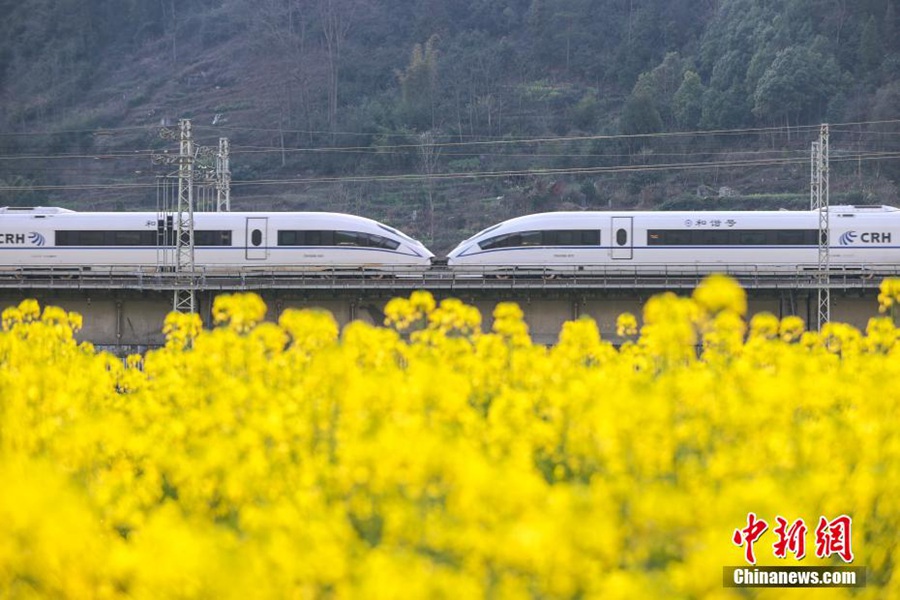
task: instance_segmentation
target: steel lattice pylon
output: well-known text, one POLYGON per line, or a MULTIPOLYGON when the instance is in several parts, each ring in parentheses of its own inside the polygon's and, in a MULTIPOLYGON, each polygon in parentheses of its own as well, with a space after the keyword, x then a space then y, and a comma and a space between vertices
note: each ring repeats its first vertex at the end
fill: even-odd
POLYGON ((818 289, 817 308, 817 327, 820 331, 824 324, 830 321, 830 254, 829 201, 829 124, 821 124, 819 140, 812 143, 811 164, 811 209, 818 211, 818 246, 817 285, 818 289))
POLYGON ((193 174, 194 152, 190 120, 183 119, 179 121, 180 133, 180 140, 177 211, 175 217, 175 270, 179 284, 174 293, 173 307, 176 312, 189 313, 196 312, 195 292, 196 284, 194 256, 193 197, 193 174))
POLYGON ((216 210, 220 212, 225 212, 230 211, 230 187, 231 175, 229 161, 229 143, 227 138, 219 138, 219 151, 217 155, 216 168, 216 185, 217 195, 216 210))
POLYGON ((198 274, 196 269, 194 223, 195 212, 207 210, 230 211, 230 191, 229 144, 227 138, 220 138, 218 150, 194 144, 190 119, 180 119, 178 132, 165 128, 160 130, 160 137, 169 140, 179 139, 180 146, 178 155, 159 154, 152 157, 155 164, 178 164, 177 174, 159 177, 157 188, 157 268, 164 272, 175 273, 175 287, 173 309, 178 312, 197 312, 196 292, 198 288, 198 274), (210 192, 215 192, 215 201, 212 200, 210 192), (174 182, 177 178, 177 193, 174 182), (196 186, 199 180, 199 191, 196 186))

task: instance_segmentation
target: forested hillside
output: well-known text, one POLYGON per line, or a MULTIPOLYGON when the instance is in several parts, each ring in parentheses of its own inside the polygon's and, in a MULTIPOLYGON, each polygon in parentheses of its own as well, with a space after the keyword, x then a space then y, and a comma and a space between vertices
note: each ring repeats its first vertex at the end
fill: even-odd
POLYGON ((346 210, 386 220, 446 250, 455 240, 496 219, 532 211, 580 207, 763 206, 808 204, 809 148, 822 122, 832 123, 832 201, 896 203, 900 168, 900 17, 894 0, 244 0, 0 0, 0 201, 4 204, 54 204, 85 208, 137 209, 156 206, 156 177, 167 172, 150 157, 174 146, 158 136, 158 128, 191 117, 199 142, 214 145, 221 135, 232 141, 233 206, 346 210))

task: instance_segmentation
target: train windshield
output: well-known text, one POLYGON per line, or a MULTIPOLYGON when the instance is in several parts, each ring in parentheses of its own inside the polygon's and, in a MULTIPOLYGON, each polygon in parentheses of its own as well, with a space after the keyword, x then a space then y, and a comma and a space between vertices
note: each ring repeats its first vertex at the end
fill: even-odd
POLYGON ((378 227, 395 235, 401 238, 414 243, 419 243, 418 241, 405 234, 398 230, 384 224, 378 223, 378 227))
POLYGON ((543 230, 525 231, 499 235, 483 240, 478 244, 482 250, 527 246, 548 246, 552 247, 589 246, 598 246, 601 242, 599 230, 586 230, 543 230))

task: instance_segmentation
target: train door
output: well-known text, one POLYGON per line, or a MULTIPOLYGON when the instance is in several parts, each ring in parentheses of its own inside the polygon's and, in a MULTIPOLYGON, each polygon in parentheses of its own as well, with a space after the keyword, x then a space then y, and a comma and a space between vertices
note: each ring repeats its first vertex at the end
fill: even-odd
POLYGON ((267 257, 267 218, 246 218, 246 260, 265 260, 267 257))
POLYGON ((627 260, 632 259, 633 255, 632 229, 633 217, 612 217, 611 259, 623 259, 627 260))

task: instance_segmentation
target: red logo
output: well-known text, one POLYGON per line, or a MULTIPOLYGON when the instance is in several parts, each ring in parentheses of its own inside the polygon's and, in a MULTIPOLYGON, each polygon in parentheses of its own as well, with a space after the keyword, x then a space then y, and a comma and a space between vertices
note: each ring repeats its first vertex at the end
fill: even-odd
POLYGON ((806 552, 806 545, 805 543, 807 528, 803 519, 798 519, 788 526, 788 521, 781 516, 777 516, 778 527, 773 530, 779 539, 773 544, 774 554, 777 558, 786 558, 787 552, 793 553, 797 560, 804 559, 806 552))
POLYGON ((854 557, 851 547, 851 532, 852 520, 847 515, 842 515, 829 522, 824 517, 820 517, 815 533, 816 537, 816 556, 820 558, 826 558, 836 554, 846 563, 852 562, 854 557))
POLYGON ((758 520, 755 513, 748 513, 747 527, 735 530, 732 539, 733 543, 738 546, 745 546, 745 560, 750 564, 756 564, 756 559, 754 554, 753 545, 764 532, 768 528, 768 524, 763 520, 758 520))
MULTIPOLYGON (((841 515, 830 521, 823 516, 820 517, 815 532, 815 553, 818 558, 825 559, 837 554, 847 564, 854 560, 851 543, 852 519, 846 515, 841 515)), ((775 557, 785 559, 790 552, 797 560, 802 560, 806 555, 806 539, 808 527, 802 518, 791 522, 781 516, 776 516, 777 525, 773 530, 777 538, 773 545, 773 553, 775 557)), ((749 512, 747 518, 747 526, 733 531, 732 541, 736 546, 744 548, 745 559, 748 564, 756 565, 754 545, 769 527, 766 521, 758 518, 755 513, 749 512)))

